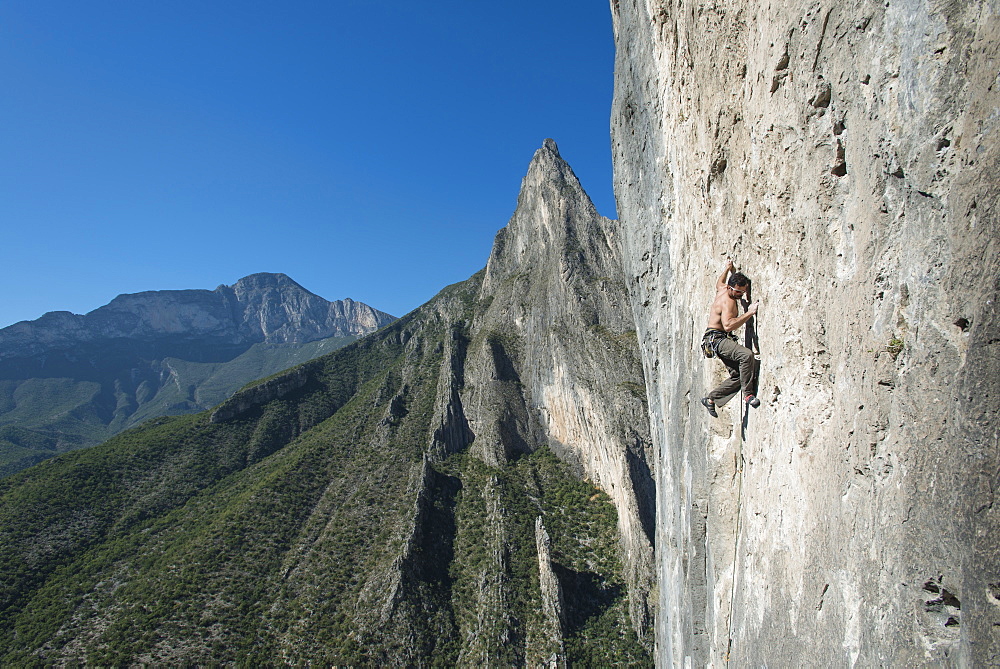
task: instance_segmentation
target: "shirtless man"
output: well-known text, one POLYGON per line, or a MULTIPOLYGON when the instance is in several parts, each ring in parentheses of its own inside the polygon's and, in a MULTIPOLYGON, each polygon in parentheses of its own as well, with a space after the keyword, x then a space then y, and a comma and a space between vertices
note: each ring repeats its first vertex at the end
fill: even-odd
POLYGON ((759 407, 760 402, 754 394, 757 371, 757 362, 751 350, 738 344, 733 331, 741 327, 756 314, 759 303, 752 303, 742 316, 738 315, 738 304, 749 288, 749 279, 741 273, 733 273, 734 265, 731 258, 716 283, 716 296, 711 306, 706 334, 704 338, 730 371, 730 376, 700 401, 714 418, 718 416, 715 403, 742 388, 744 401, 752 407, 759 407))

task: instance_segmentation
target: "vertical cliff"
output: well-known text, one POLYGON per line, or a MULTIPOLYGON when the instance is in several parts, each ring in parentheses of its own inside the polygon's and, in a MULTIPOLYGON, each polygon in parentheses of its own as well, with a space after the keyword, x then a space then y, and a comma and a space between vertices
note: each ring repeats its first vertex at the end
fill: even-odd
POLYGON ((1000 510, 993 505, 998 482, 1000 367, 998 202, 1000 134, 997 5, 989 2, 744 2, 686 3, 679 0, 611 0, 618 53, 612 126, 616 193, 623 230, 625 263, 647 382, 657 467, 658 661, 665 665, 691 663, 896 665, 938 663, 989 665, 1000 662, 1000 510), (722 373, 719 362, 704 360, 697 348, 717 276, 729 255, 752 278, 762 362, 761 407, 744 418, 737 401, 712 420, 698 402, 722 373))
POLYGON ((475 448, 487 462, 500 462, 535 443, 546 444, 609 495, 617 508, 631 592, 631 615, 639 635, 651 613, 646 600, 651 584, 655 491, 651 472, 652 452, 646 424, 642 371, 623 275, 618 224, 600 215, 550 138, 535 155, 523 181, 517 209, 506 227, 498 233, 484 276, 482 294, 492 300, 477 327, 489 344, 470 355, 468 375, 490 378, 471 383, 466 402, 472 429, 478 436, 475 448))

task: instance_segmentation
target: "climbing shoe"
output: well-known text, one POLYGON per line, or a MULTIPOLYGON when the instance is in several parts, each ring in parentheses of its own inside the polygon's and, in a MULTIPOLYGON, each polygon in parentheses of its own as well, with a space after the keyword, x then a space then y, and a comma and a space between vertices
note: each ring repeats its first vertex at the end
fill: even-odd
POLYGON ((756 396, 752 395, 746 395, 745 401, 748 405, 754 408, 758 408, 760 405, 760 400, 756 396))
POLYGON ((702 398, 701 402, 705 407, 708 411, 710 415, 714 417, 718 417, 718 416, 714 402, 708 398, 702 398))

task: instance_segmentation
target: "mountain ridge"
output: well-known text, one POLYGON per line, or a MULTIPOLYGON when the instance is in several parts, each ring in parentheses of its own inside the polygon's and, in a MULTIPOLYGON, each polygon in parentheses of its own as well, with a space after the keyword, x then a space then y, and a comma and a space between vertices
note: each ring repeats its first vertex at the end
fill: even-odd
POLYGON ((119 295, 109 303, 84 315, 56 311, 0 330, 0 428, 10 428, 0 432, 0 474, 8 474, 61 451, 92 445, 154 416, 200 411, 219 403, 243 385, 344 345, 392 321, 394 317, 349 299, 330 302, 310 292, 284 274, 257 273, 211 291, 199 289, 145 292, 119 295))
POLYGON ((35 320, 19 322, 0 329, 0 359, 37 354, 47 346, 71 345, 103 338, 124 338, 143 340, 159 335, 181 334, 188 336, 221 337, 234 344, 262 341, 269 343, 299 342, 333 336, 360 336, 388 322, 394 317, 350 299, 328 301, 309 291, 283 273, 257 273, 243 277, 232 285, 221 285, 214 290, 200 289, 158 290, 120 294, 104 305, 84 314, 61 311, 48 312, 35 320), (265 299, 279 297, 285 313, 264 310, 265 299), (289 323, 297 325, 299 329, 288 328, 289 323))

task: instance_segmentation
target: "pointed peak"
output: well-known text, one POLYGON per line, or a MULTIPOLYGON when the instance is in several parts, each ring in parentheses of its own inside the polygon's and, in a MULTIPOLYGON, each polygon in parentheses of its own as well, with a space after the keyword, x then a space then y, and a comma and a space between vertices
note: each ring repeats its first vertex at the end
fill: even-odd
POLYGON ((282 288, 291 287, 306 291, 302 286, 283 273, 270 273, 265 272, 248 275, 238 280, 231 288, 245 290, 271 288, 282 288))
POLYGON ((560 155, 553 139, 546 139, 542 146, 535 152, 527 173, 522 180, 516 208, 508 224, 498 232, 482 284, 485 295, 506 278, 522 270, 524 265, 532 260, 539 263, 549 262, 553 256, 548 255, 566 247, 567 240, 576 234, 575 230, 601 224, 602 219, 568 163, 560 155))
POLYGON ((554 188, 565 195, 567 186, 572 191, 576 191, 586 198, 578 179, 569 164, 561 157, 556 142, 550 138, 546 138, 540 148, 535 151, 526 175, 522 181, 521 197, 531 192, 537 192, 541 189, 547 189, 554 188))
POLYGON ((554 140, 550 138, 546 138, 540 148, 536 150, 531 161, 532 165, 544 164, 551 166, 558 166, 566 163, 559 153, 558 146, 554 140))
POLYGON ((541 170, 549 179, 554 178, 560 180, 566 179, 567 173, 573 173, 568 164, 561 156, 556 142, 550 138, 546 138, 540 148, 536 150, 529 165, 528 174, 541 170))

